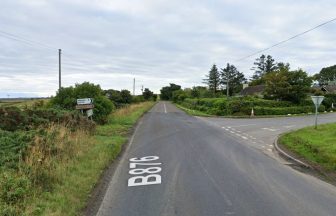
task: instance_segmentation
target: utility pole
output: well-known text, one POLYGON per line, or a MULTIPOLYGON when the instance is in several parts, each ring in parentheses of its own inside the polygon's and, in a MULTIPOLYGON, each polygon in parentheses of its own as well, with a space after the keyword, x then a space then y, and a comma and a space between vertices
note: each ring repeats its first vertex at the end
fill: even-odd
POLYGON ((230 68, 227 73, 227 82, 226 86, 227 94, 227 99, 229 96, 229 72, 230 68))
POLYGON ((142 94, 144 90, 144 87, 142 84, 141 92, 142 90, 142 94))
POLYGON ((134 77, 133 84, 133 96, 135 96, 135 79, 134 77))
POLYGON ((58 50, 59 54, 59 91, 61 88, 61 49, 58 50))

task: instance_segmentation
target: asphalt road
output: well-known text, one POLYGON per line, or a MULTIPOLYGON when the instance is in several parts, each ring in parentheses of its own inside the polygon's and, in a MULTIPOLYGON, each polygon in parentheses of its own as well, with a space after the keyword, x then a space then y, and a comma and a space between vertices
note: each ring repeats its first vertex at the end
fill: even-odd
MULTIPOLYGON (((123 216, 148 216, 171 215, 196 216, 251 215, 266 216, 279 215, 287 216, 294 215, 315 216, 336 215, 336 188, 314 177, 295 170, 283 163, 273 152, 271 145, 276 135, 285 131, 309 125, 314 123, 313 116, 264 119, 245 119, 203 118, 188 116, 170 103, 166 102, 160 102, 148 113, 144 117, 137 127, 123 156, 118 165, 99 209, 96 215, 123 216), (153 176, 147 179, 148 175, 153 176)), ((336 120, 336 114, 320 115, 321 122, 330 122, 336 120)))

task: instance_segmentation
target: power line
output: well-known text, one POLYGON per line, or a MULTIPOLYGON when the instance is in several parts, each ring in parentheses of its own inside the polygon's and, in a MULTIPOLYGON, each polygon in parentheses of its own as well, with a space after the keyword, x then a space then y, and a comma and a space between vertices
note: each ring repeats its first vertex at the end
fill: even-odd
POLYGON ((58 49, 46 44, 39 42, 34 41, 21 36, 20 36, 10 33, 0 30, 0 36, 1 36, 5 38, 17 41, 34 47, 34 46, 38 46, 47 49, 52 50, 54 51, 58 49))
POLYGON ((336 18, 332 18, 334 19, 329 20, 318 25, 301 33, 295 35, 285 40, 284 40, 272 45, 271 46, 255 52, 237 60, 237 61, 241 61, 246 59, 255 55, 271 49, 282 44, 287 42, 298 37, 310 32, 318 28, 330 23, 334 21, 336 21, 336 18))

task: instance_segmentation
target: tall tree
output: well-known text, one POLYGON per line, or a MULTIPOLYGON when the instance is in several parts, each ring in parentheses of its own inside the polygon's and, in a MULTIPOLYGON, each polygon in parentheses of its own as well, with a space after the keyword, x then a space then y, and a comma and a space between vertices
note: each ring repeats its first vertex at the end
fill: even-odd
POLYGON ((231 96, 235 93, 237 93, 241 91, 243 82, 247 81, 243 73, 239 72, 235 66, 228 63, 227 62, 227 66, 225 68, 221 69, 221 81, 220 83, 225 86, 226 89, 228 94, 231 96))
POLYGON ((160 94, 161 99, 166 100, 171 100, 173 95, 173 92, 177 90, 180 90, 181 88, 181 86, 179 85, 175 85, 177 84, 170 83, 170 86, 166 86, 164 87, 160 90, 161 94, 161 96, 160 94))
POLYGON ((264 84, 265 82, 263 78, 263 76, 277 69, 277 66, 273 57, 269 55, 265 56, 263 53, 260 57, 255 60, 254 64, 255 66, 251 69, 254 70, 254 74, 252 77, 252 85, 264 84))
POLYGON ((324 85, 328 85, 329 82, 335 82, 336 80, 336 65, 324 68, 320 71, 320 73, 314 75, 314 79, 318 81, 320 86, 324 85))
POLYGON ((217 93, 218 89, 219 91, 220 83, 220 74, 216 65, 214 64, 206 77, 208 78, 204 79, 204 83, 208 85, 209 90, 213 92, 213 93, 217 93))
POLYGON ((270 73, 265 76, 266 85, 265 92, 265 98, 291 101, 295 103, 300 103, 300 101, 304 100, 309 92, 310 91, 310 87, 312 83, 312 78, 308 76, 306 72, 301 69, 293 71, 285 70, 278 70, 270 73))
POLYGON ((143 93, 142 94, 145 100, 149 100, 153 98, 154 93, 147 88, 145 88, 143 93))

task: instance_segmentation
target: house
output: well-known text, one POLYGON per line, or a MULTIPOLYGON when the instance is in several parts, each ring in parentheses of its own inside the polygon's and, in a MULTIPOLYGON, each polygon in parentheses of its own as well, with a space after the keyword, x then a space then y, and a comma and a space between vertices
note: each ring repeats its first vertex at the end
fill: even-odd
POLYGON ((265 89, 265 85, 257 85, 255 86, 248 86, 244 88, 243 89, 240 93, 242 96, 249 96, 254 95, 262 97, 263 95, 263 93, 265 89))
POLYGON ((323 92, 330 93, 336 93, 336 85, 325 85, 320 88, 323 92))

